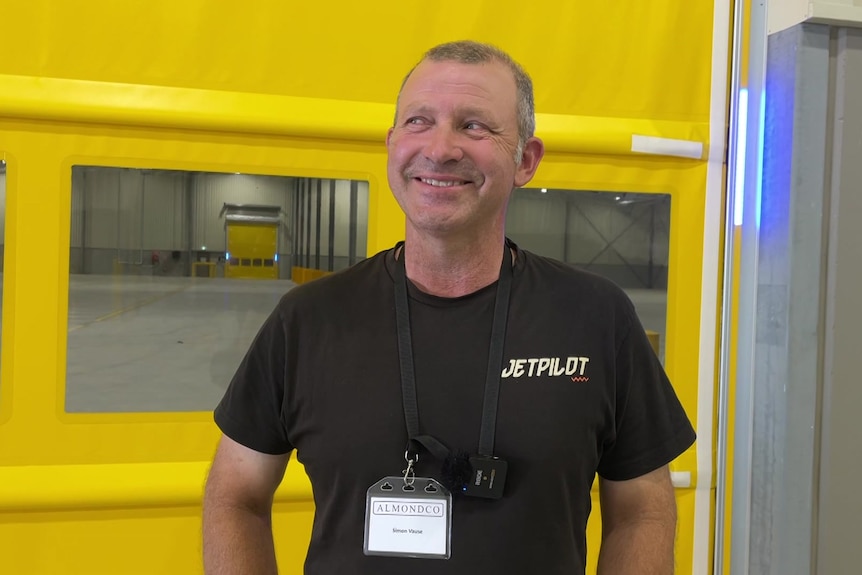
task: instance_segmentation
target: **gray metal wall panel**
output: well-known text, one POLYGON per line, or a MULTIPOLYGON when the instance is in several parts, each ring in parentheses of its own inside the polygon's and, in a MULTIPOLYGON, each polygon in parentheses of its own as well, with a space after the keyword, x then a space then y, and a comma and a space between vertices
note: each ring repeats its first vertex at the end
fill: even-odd
MULTIPOLYGON (((350 254, 350 194, 351 180, 336 180, 336 203, 334 252, 336 258, 348 258, 350 254)), ((361 230, 367 234, 367 221, 357 222, 357 231, 361 230)), ((365 194, 358 194, 357 201, 367 203, 367 193, 365 194)), ((337 265, 335 269, 339 269, 337 265)))
POLYGON ((117 206, 118 232, 115 245, 118 249, 118 261, 126 263, 134 263, 139 264, 143 262, 143 224, 144 212, 143 197, 145 181, 142 171, 119 169, 119 189, 117 206))
MULTIPOLYGON (((224 247, 224 222, 219 214, 224 203, 243 203, 281 206, 288 215, 292 209, 288 198, 294 186, 292 178, 245 175, 174 172, 84 167, 78 172, 86 175, 87 194, 82 206, 86 211, 86 243, 88 247, 101 248, 182 250, 189 248, 188 209, 192 209, 192 249, 199 249, 205 245, 210 250, 222 251, 224 247), (193 180, 192 206, 188 205, 186 190, 189 177, 193 180)), ((76 191, 81 182, 73 186, 73 211, 79 207, 80 195, 76 191)), ((80 246, 79 228, 73 223, 73 246, 80 246)), ((281 234, 282 249, 289 252, 290 240, 285 238, 285 227, 281 234)))
MULTIPOLYGON (((297 185, 298 179, 293 177, 284 179, 285 191, 285 196, 282 204, 284 212, 283 223, 279 236, 279 252, 282 254, 292 254, 295 250, 293 242, 293 232, 292 228, 294 220, 294 215, 295 205, 294 198, 297 193, 297 185)), ((281 265, 282 270, 289 269, 289 265, 281 265)), ((289 260, 284 260, 285 263, 289 263, 289 260)), ((288 274, 283 277, 289 277, 289 272, 288 274)))
POLYGON ((314 207, 316 195, 316 188, 318 179, 312 178, 306 178, 305 183, 302 208, 302 216, 304 220, 303 226, 304 234, 303 238, 304 252, 304 266, 309 268, 313 266, 313 254, 318 250, 314 240, 314 230, 315 226, 314 207))
POLYGON ((566 202, 558 193, 549 197, 537 194, 532 191, 514 191, 508 207, 506 222, 506 233, 523 249, 561 260, 565 257, 566 202))
POLYGON ((358 230, 357 226, 358 204, 359 200, 358 195, 358 182, 351 180, 350 185, 349 230, 348 234, 349 240, 349 247, 348 249, 350 265, 352 265, 357 261, 356 240, 358 230))
POLYGON ((315 258, 314 265, 315 269, 323 269, 321 266, 321 255, 322 249, 321 245, 322 227, 322 221, 323 200, 324 188, 322 180, 317 180, 315 191, 315 237, 315 258))
POLYGON ((143 182, 143 201, 144 226, 142 234, 144 247, 149 250, 182 250, 186 248, 186 240, 183 234, 185 227, 185 185, 187 174, 183 172, 156 171, 142 174, 143 182))
POLYGON ((546 194, 534 189, 515 190, 509 204, 506 226, 507 234, 523 248, 533 252, 587 268, 608 278, 625 287, 659 289, 666 289, 669 253, 670 207, 668 196, 622 195, 618 194, 549 190, 546 194))
POLYGON ((253 189, 253 182, 250 176, 229 174, 200 174, 195 180, 195 202, 193 240, 192 250, 204 250, 219 252, 225 252, 225 240, 224 221, 219 216, 224 203, 251 203, 244 200, 242 192, 248 189, 253 189))
POLYGON ((335 255, 334 250, 336 198, 336 180, 328 180, 326 188, 327 192, 326 212, 326 216, 324 220, 324 225, 326 229, 326 234, 322 236, 324 243, 320 249, 326 249, 327 253, 327 271, 334 271, 334 259, 335 255))
POLYGON ((118 232, 118 191, 120 187, 120 174, 121 170, 112 168, 84 168, 86 175, 85 211, 86 215, 85 243, 88 248, 117 248, 118 232))
POLYGON ((367 181, 358 181, 357 210, 356 254, 360 259, 367 257, 368 245, 368 221, 369 199, 369 185, 367 181))
POLYGON ((657 217, 653 219, 653 203, 614 204, 615 194, 550 191, 546 194, 540 194, 534 190, 514 192, 507 215, 507 233, 521 238, 525 248, 544 255, 573 263, 592 262, 599 265, 621 265, 621 259, 631 264, 646 265, 650 259, 649 245, 653 246, 653 265, 667 267, 669 255, 669 212, 666 208, 654 210, 657 217), (613 250, 603 249, 613 240, 613 250))
POLYGON ((859 384, 858 356, 862 332, 862 307, 859 300, 862 289, 862 225, 862 192, 862 84, 862 30, 846 28, 838 30, 832 176, 825 331, 819 500, 817 575, 841 575, 858 571, 862 565, 862 548, 859 544, 859 523, 862 516, 862 492, 857 479, 862 476, 862 444, 859 440, 858 418, 862 407, 862 388, 859 384))
MULTIPOLYGON (((225 203, 280 206, 287 215, 291 214, 290 193, 292 186, 290 178, 262 176, 243 174, 214 174, 208 173, 197 176, 195 186, 195 202, 193 244, 192 249, 199 250, 206 246, 207 251, 224 252, 225 246, 224 219, 219 216, 221 209, 225 203)), ((279 232, 283 238, 286 234, 286 228, 283 224, 279 232)))
POLYGON ((164 259, 165 252, 207 249, 216 253, 224 251, 224 220, 219 215, 224 203, 279 205, 286 214, 279 232, 279 253, 286 256, 293 248, 287 222, 293 211, 292 199, 295 188, 295 179, 286 177, 179 172, 98 167, 79 167, 73 171, 71 239, 76 259, 70 267, 73 273, 111 273, 111 267, 105 268, 105 250, 112 250, 120 261, 149 265, 151 251, 161 251, 164 259), (80 251, 82 244, 88 250, 101 250, 98 257, 80 251), (89 261, 96 267, 87 267, 89 261))
MULTIPOLYGON (((570 261, 579 263, 593 261, 599 264, 619 264, 618 260, 622 259, 632 264, 646 265, 649 261, 649 253, 648 246, 653 242, 654 264, 667 266, 669 247, 667 232, 654 233, 652 215, 652 204, 644 203, 613 205, 604 200, 600 201, 579 198, 578 203, 573 203, 567 231, 569 236, 568 256, 570 261), (602 251, 606 244, 612 241, 612 249, 602 251)), ((656 227, 663 226, 662 230, 667 230, 669 223, 666 216, 655 222, 656 227)))
POLYGON ((301 184, 303 191, 298 202, 291 202, 291 209, 299 209, 299 221, 292 217, 286 221, 296 222, 298 234, 300 257, 297 261, 302 265, 314 265, 319 252, 321 269, 329 269, 331 259, 335 270, 348 266, 341 263, 349 261, 350 254, 352 225, 355 230, 355 248, 357 257, 364 258, 367 254, 367 249, 369 189, 368 182, 362 181, 319 179, 303 179, 301 184), (351 184, 356 188, 355 221, 351 211, 351 184))
POLYGON ((70 247, 74 248, 78 248, 82 247, 84 220, 84 195, 85 177, 83 168, 73 168, 72 173, 71 204, 71 213, 70 247))
MULTIPOLYGON (((737 382, 739 394, 752 389, 753 411, 750 444, 751 449, 749 539, 734 542, 735 553, 740 545, 748 545, 747 573, 769 575, 802 575, 811 573, 814 501, 819 350, 817 343, 819 332, 823 248, 826 166, 824 154, 829 88, 829 27, 804 24, 771 36, 768 41, 765 134, 761 219, 759 235, 757 309, 753 380, 737 382)), ((745 520, 744 511, 734 507, 734 521, 745 520)), ((734 503, 746 500, 746 494, 733 492, 734 503)))

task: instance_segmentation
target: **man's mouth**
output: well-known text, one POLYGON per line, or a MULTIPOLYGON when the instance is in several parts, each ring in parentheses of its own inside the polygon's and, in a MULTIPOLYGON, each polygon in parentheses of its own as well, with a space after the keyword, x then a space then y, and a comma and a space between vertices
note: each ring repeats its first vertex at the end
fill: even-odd
POLYGON ((440 180, 429 178, 417 178, 423 183, 436 187, 452 187, 457 186, 464 185, 468 182, 461 180, 440 180))

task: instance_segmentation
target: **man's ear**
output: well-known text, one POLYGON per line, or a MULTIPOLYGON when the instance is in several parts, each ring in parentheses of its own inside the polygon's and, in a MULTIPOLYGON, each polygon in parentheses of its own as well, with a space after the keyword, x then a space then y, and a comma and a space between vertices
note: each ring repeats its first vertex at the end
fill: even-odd
POLYGON ((532 179, 544 154, 544 144, 539 138, 531 137, 525 143, 521 160, 517 168, 514 181, 515 187, 522 187, 532 179))

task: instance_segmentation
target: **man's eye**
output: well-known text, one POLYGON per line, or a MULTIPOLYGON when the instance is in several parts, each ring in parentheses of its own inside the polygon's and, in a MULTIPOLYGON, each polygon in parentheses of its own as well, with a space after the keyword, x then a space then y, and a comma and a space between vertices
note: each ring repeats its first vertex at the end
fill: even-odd
POLYGON ((419 117, 412 117, 407 119, 406 124, 409 125, 420 125, 425 123, 423 118, 419 117))
POLYGON ((464 124, 464 129, 468 131, 489 131, 488 127, 484 124, 480 122, 472 121, 464 124))

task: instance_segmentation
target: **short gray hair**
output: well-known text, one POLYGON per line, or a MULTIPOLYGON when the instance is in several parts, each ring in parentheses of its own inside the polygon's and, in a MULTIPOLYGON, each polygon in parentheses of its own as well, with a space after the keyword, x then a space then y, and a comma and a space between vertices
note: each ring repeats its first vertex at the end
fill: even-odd
POLYGON ((527 140, 535 134, 535 109, 533 87, 532 81, 523 67, 504 51, 492 45, 473 41, 457 41, 438 45, 428 50, 414 67, 408 73, 402 82, 398 97, 399 103, 401 93, 408 79, 419 64, 426 60, 437 62, 456 62, 464 64, 478 64, 496 61, 506 65, 512 73, 515 81, 517 92, 517 108, 518 140, 515 161, 519 163, 527 140))

